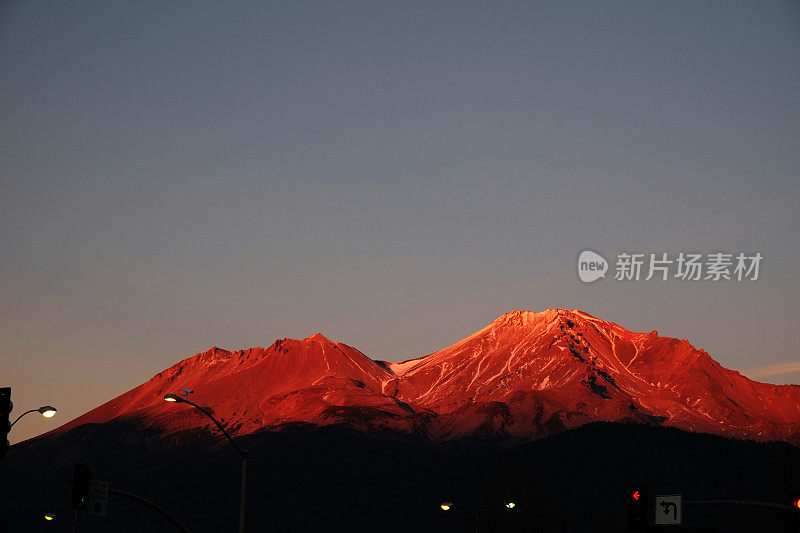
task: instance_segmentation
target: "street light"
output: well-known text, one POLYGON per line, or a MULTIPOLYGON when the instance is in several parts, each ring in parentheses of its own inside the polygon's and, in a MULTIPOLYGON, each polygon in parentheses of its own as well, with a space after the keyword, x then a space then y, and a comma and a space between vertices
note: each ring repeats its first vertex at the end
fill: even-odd
POLYGON ((37 409, 28 410, 20 415, 9 427, 13 427, 21 418, 27 414, 35 412, 39 412, 43 417, 48 418, 52 418, 57 412, 57 408, 47 405, 49 406, 43 406, 37 409))
POLYGON ((452 508, 453 504, 452 502, 443 502, 440 506, 440 508, 444 511, 448 511, 452 508))
POLYGON ((55 516, 55 514, 53 513, 47 513, 43 516, 46 521, 50 521, 54 520, 55 516))
MULTIPOLYGON (((191 401, 186 396, 182 397, 176 394, 169 393, 164 395, 164 400, 168 402, 182 403, 186 403, 196 408, 212 420, 240 455, 242 462, 240 496, 239 533, 244 533, 245 515, 245 506, 246 484, 248 454, 239 447, 219 421, 214 418, 208 410, 191 401)), ((187 396, 190 391, 183 389, 187 396)))

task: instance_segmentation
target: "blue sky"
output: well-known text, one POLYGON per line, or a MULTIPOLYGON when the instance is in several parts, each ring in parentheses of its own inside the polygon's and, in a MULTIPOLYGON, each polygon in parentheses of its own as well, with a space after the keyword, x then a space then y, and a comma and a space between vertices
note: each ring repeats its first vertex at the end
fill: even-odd
MULTIPOLYGON (((800 285, 797 278, 800 183, 800 2, 665 1, 624 2, 79 2, 0 2, 0 246, 0 377, 13 388, 18 408, 53 403, 62 423, 136 385, 179 360, 214 345, 235 349, 321 332, 377 358, 400 361, 446 347, 511 309, 578 308, 630 328, 688 339, 728 367, 743 370, 794 363, 800 285), (611 257, 620 252, 761 252, 765 257, 757 282, 579 282, 575 272, 576 255, 587 247, 611 257)), ((41 420, 24 420, 11 436, 17 441, 49 428, 41 420)), ((796 364, 760 380, 800 383, 796 364)))

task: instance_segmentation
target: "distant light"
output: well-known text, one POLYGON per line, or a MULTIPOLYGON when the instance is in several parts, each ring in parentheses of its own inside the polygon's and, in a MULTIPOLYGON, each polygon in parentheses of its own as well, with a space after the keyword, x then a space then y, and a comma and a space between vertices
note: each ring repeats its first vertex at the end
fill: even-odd
POLYGON ((800 509, 800 497, 793 502, 795 508, 800 509))
POLYGON ((38 413, 39 412, 46 418, 50 418, 54 416, 57 412, 57 408, 50 406, 43 406, 38 409, 38 413))
POLYGON ((440 506, 443 511, 447 511, 451 509, 453 505, 453 503, 451 502, 445 502, 440 505, 440 506))
POLYGON ((512 509, 515 508, 516 504, 514 502, 510 501, 505 504, 505 505, 508 509, 512 509))
POLYGON ((50 521, 54 520, 55 516, 55 514, 53 513, 47 513, 44 515, 44 519, 48 521, 50 521))
POLYGON ((169 393, 165 395, 164 396, 164 400, 170 402, 181 402, 184 400, 179 396, 175 394, 169 393))

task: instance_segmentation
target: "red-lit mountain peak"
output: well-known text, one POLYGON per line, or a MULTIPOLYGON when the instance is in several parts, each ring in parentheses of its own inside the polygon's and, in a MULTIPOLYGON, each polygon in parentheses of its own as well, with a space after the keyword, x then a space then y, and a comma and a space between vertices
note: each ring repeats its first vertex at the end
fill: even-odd
POLYGON ((306 341, 319 342, 324 342, 328 343, 332 342, 328 340, 322 333, 318 332, 302 340, 306 341))
POLYGON ((87 423, 105 422, 116 419, 138 419, 171 433, 209 424, 202 416, 188 408, 163 401, 163 395, 169 392, 176 393, 185 388, 196 391, 189 397, 192 401, 211 407, 216 417, 230 426, 233 431, 247 432, 284 421, 302 421, 321 424, 336 422, 335 414, 324 412, 331 406, 350 405, 383 406, 392 411, 403 411, 394 400, 381 396, 382 384, 393 377, 390 371, 350 346, 330 341, 319 333, 302 340, 280 339, 267 349, 257 347, 246 350, 230 351, 215 347, 184 360, 155 376, 149 381, 97 408, 57 430, 62 431, 87 423))
POLYGON ((392 369, 403 378, 402 397, 449 409, 459 405, 479 401, 502 401, 506 393, 523 387, 528 391, 563 385, 581 370, 581 365, 567 348, 564 338, 565 310, 548 310, 540 313, 516 310, 501 316, 480 330, 459 342, 423 358, 393 365, 392 369))
POLYGON ((301 340, 281 338, 268 348, 228 351, 216 347, 179 362, 147 382, 56 430, 61 431, 86 423, 125 419, 172 434, 209 425, 208 421, 188 406, 164 403, 163 394, 186 388, 196 391, 190 399, 210 408, 232 433, 248 433, 294 421, 323 425, 342 422, 368 431, 376 427, 405 432, 418 431, 440 441, 475 434, 531 439, 598 420, 659 423, 684 429, 760 439, 786 440, 800 444, 800 387, 759 384, 722 367, 705 352, 682 340, 631 331, 578 310, 553 309, 540 312, 518 310, 506 313, 468 337, 427 356, 398 363, 377 363, 353 347, 326 339, 320 332, 301 340))
POLYGON ((542 312, 516 311, 505 314, 467 338, 426 357, 391 366, 398 375, 398 398, 423 405, 440 414, 441 432, 448 437, 476 431, 500 431, 511 435, 530 436, 598 420, 650 422, 655 420, 684 429, 762 438, 797 439, 800 422, 800 386, 779 387, 756 383, 732 371, 724 369, 703 351, 696 349, 686 341, 658 336, 657 332, 636 333, 578 310, 553 309, 542 312))

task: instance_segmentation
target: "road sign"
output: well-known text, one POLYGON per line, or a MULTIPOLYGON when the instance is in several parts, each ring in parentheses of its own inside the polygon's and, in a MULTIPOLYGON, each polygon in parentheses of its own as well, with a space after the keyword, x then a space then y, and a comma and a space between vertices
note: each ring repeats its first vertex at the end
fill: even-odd
POLYGON ((680 525, 682 522, 682 510, 681 505, 682 499, 682 495, 657 495, 655 499, 655 525, 680 525))
POLYGON ((106 517, 107 515, 108 489, 109 485, 107 481, 92 479, 90 485, 87 505, 86 509, 89 516, 100 517, 106 517))

